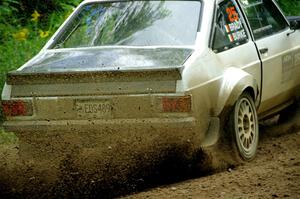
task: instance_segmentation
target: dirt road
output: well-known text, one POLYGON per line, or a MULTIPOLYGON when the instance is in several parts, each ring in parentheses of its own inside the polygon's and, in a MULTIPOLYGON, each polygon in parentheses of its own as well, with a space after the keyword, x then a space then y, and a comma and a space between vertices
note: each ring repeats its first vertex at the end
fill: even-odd
POLYGON ((156 199, 159 198, 169 199, 178 198, 220 198, 237 199, 260 198, 264 199, 271 198, 291 198, 300 199, 300 132, 279 136, 277 137, 269 137, 268 135, 264 135, 256 158, 253 162, 234 168, 230 168, 226 171, 203 177, 161 187, 126 197, 127 199, 150 198, 156 199))
MULTIPOLYGON (((63 157, 59 156, 57 163, 46 161, 47 157, 35 157, 29 160, 19 159, 19 145, 0 145, 0 156, 3 168, 0 174, 0 197, 37 198, 72 198, 76 197, 87 198, 110 198, 134 192, 139 193, 129 195, 124 199, 135 198, 235 198, 300 198, 300 113, 296 116, 282 124, 261 127, 260 145, 256 159, 249 163, 229 168, 214 174, 203 173, 199 174, 191 164, 200 159, 195 159, 193 148, 186 144, 179 145, 175 142, 157 142, 156 137, 149 141, 156 146, 139 145, 140 140, 135 143, 129 143, 121 138, 119 145, 132 151, 126 151, 115 150, 115 146, 106 146, 84 149, 75 148, 73 154, 69 154, 63 157), (142 155, 134 152, 138 150, 143 151, 142 155)), ((120 138, 115 137, 114 142, 120 138)))
POLYGON ((282 123, 274 124, 274 120, 279 119, 275 117, 260 127, 260 144, 257 156, 252 162, 228 169, 224 171, 210 175, 173 184, 169 184, 125 197, 122 199, 140 199, 144 198, 151 199, 164 198, 162 199, 185 198, 189 198, 194 199, 201 198, 217 198, 240 199, 259 198, 263 199, 274 198, 287 198, 300 199, 300 109, 297 109, 295 114, 282 123))

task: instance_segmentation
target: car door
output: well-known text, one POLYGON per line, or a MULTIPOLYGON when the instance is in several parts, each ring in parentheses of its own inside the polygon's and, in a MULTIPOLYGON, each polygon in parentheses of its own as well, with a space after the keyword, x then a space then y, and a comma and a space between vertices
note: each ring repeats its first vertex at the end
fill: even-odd
POLYGON ((297 49, 299 52, 299 32, 289 34, 292 32, 287 21, 276 4, 271 0, 239 0, 242 8, 245 14, 252 31, 253 36, 259 52, 262 63, 263 78, 261 104, 259 111, 262 116, 267 111, 286 102, 291 98, 295 91, 296 82, 299 77, 299 69, 295 63, 295 57, 297 57, 297 49))
MULTIPOLYGON (((210 59, 216 61, 215 65, 219 65, 223 67, 224 72, 223 75, 228 71, 232 75, 225 77, 229 79, 224 80, 224 85, 228 83, 233 85, 237 82, 234 81, 239 81, 240 76, 232 73, 231 69, 238 69, 234 71, 244 71, 252 76, 255 80, 253 89, 257 89, 256 91, 260 94, 261 82, 261 64, 256 48, 254 41, 252 40, 244 18, 235 0, 218 0, 216 3, 216 9, 214 19, 213 27, 211 35, 211 52, 212 56, 210 59)), ((233 92, 228 90, 230 86, 226 88, 228 89, 221 88, 219 95, 224 98, 227 95, 224 93, 233 92)), ((258 99, 254 99, 258 106, 259 98, 260 96, 254 96, 258 99)))

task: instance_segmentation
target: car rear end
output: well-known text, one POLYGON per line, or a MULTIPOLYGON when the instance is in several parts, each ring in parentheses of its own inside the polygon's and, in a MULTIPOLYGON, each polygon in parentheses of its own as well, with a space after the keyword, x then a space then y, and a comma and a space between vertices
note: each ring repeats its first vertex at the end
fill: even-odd
POLYGON ((4 129, 22 134, 35 131, 39 135, 51 132, 58 133, 67 131, 73 133, 82 132, 87 133, 94 132, 98 135, 117 134, 126 132, 133 133, 141 137, 146 134, 154 135, 163 135, 167 133, 181 137, 186 140, 192 140, 199 128, 199 120, 195 120, 194 106, 191 95, 183 89, 181 73, 184 68, 184 64, 194 51, 199 24, 201 7, 201 1, 114 1, 110 2, 102 1, 86 1, 81 4, 35 58, 16 71, 8 74, 2 97, 2 105, 5 118, 4 129))
POLYGON ((158 129, 174 128, 188 131, 195 126, 195 120, 192 114, 192 107, 191 96, 176 91, 177 83, 181 79, 179 69, 175 69, 153 70, 155 71, 91 72, 55 73, 38 73, 40 74, 13 72, 8 74, 2 102, 3 112, 5 116, 4 128, 9 131, 19 132, 22 131, 62 131, 75 130, 79 131, 102 130, 138 129, 143 128, 150 130, 153 128, 158 129))

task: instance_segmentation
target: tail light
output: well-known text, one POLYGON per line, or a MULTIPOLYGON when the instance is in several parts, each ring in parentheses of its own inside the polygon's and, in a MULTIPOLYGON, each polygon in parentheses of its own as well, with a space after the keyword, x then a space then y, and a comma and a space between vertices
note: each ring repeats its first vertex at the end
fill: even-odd
POLYGON ((163 112, 190 112, 191 110, 191 96, 182 96, 178 97, 163 97, 162 100, 162 106, 163 112))
POLYGON ((31 116, 33 113, 32 103, 28 101, 16 100, 10 100, 8 101, 2 101, 2 109, 4 116, 8 117, 25 116, 31 116))

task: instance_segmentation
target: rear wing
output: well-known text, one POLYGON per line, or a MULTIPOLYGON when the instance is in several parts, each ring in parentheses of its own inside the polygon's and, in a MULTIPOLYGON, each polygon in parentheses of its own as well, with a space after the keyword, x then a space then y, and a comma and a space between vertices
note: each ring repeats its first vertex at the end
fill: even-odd
POLYGON ((112 82, 121 82, 144 81, 158 81, 165 80, 163 81, 174 80, 181 80, 181 73, 180 71, 181 67, 176 68, 167 68, 148 70, 135 70, 113 71, 103 71, 81 72, 58 72, 52 73, 48 72, 40 73, 26 73, 19 71, 12 71, 7 74, 6 83, 9 85, 23 85, 46 84, 69 83, 89 83, 112 82))

